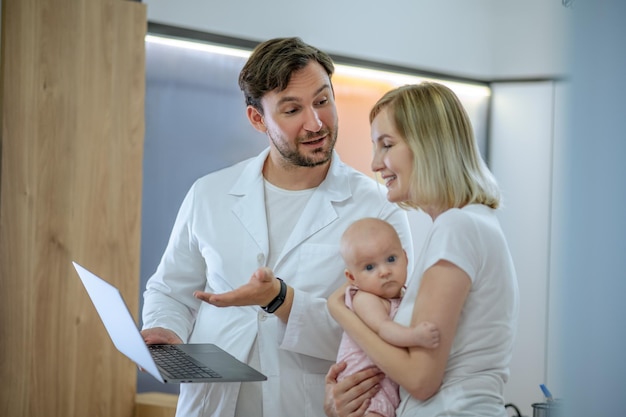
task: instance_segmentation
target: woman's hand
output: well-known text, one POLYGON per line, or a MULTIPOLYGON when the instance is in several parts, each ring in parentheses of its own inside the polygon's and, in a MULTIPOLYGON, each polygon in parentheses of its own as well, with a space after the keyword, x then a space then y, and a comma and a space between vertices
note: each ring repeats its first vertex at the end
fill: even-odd
POLYGON ((346 289, 349 284, 345 283, 336 290, 328 297, 327 302, 328 309, 331 315, 337 320, 337 315, 342 309, 349 310, 345 304, 345 295, 346 289))
POLYGON ((324 403, 324 411, 328 417, 360 417, 364 415, 366 410, 370 403, 370 399, 380 390, 380 382, 385 376, 376 368, 369 368, 349 376, 339 382, 337 380, 338 375, 346 368, 346 363, 342 362, 332 366, 326 376, 326 395, 324 403))

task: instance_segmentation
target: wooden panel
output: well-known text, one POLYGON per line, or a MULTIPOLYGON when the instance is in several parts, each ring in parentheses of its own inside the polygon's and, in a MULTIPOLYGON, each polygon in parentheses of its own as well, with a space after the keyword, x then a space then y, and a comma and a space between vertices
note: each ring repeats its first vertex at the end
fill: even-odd
POLYGON ((175 417, 176 409, 178 395, 158 392, 147 392, 145 393, 137 394, 135 406, 134 417, 175 417))
POLYGON ((2 135, 0 183, 0 346, 2 358, 0 369, 0 416, 132 416, 135 397, 136 367, 113 347, 71 265, 71 260, 75 260, 119 286, 133 313, 137 316, 138 296, 141 183, 144 124, 144 36, 146 28, 145 4, 117 0, 2 0, 2 29, 1 129, 2 135))

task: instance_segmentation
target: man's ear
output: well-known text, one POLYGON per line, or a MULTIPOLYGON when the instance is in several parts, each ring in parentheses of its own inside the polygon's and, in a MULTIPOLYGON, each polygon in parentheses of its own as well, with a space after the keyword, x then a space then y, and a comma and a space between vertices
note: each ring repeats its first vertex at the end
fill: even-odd
POLYGON ((265 124, 263 115, 259 111, 259 110, 249 105, 247 108, 247 116, 250 122, 254 128, 258 131, 262 133, 267 133, 267 128, 265 124))

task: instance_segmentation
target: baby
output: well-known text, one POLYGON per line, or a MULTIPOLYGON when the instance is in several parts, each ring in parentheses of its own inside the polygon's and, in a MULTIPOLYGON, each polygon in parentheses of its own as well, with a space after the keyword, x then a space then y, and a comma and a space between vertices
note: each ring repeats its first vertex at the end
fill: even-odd
MULTIPOLYGON (((431 322, 422 322, 413 327, 407 327, 397 324, 393 320, 402 296, 407 277, 408 258, 395 229, 388 223, 378 218, 365 218, 355 222, 347 228, 341 238, 340 251, 346 266, 345 274, 350 284, 346 290, 345 304, 369 327, 388 343, 401 347, 421 346, 427 348, 437 347, 439 343, 439 329, 431 322)), ((393 417, 399 402, 398 385, 386 377, 381 383, 381 390, 373 397, 365 415, 372 417, 377 416, 393 417)), ((375 365, 352 339, 344 332, 340 345, 337 362, 346 361, 347 368, 338 376, 340 380, 358 371, 375 365)))

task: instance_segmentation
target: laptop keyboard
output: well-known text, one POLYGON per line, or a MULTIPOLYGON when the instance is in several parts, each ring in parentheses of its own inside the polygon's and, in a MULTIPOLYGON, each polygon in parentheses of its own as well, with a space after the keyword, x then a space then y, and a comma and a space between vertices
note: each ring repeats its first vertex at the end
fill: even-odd
POLYGON ((157 365, 167 372, 171 378, 177 379, 200 378, 221 378, 221 375, 209 368, 198 363, 192 358, 184 352, 177 348, 176 345, 150 345, 148 346, 157 365))

